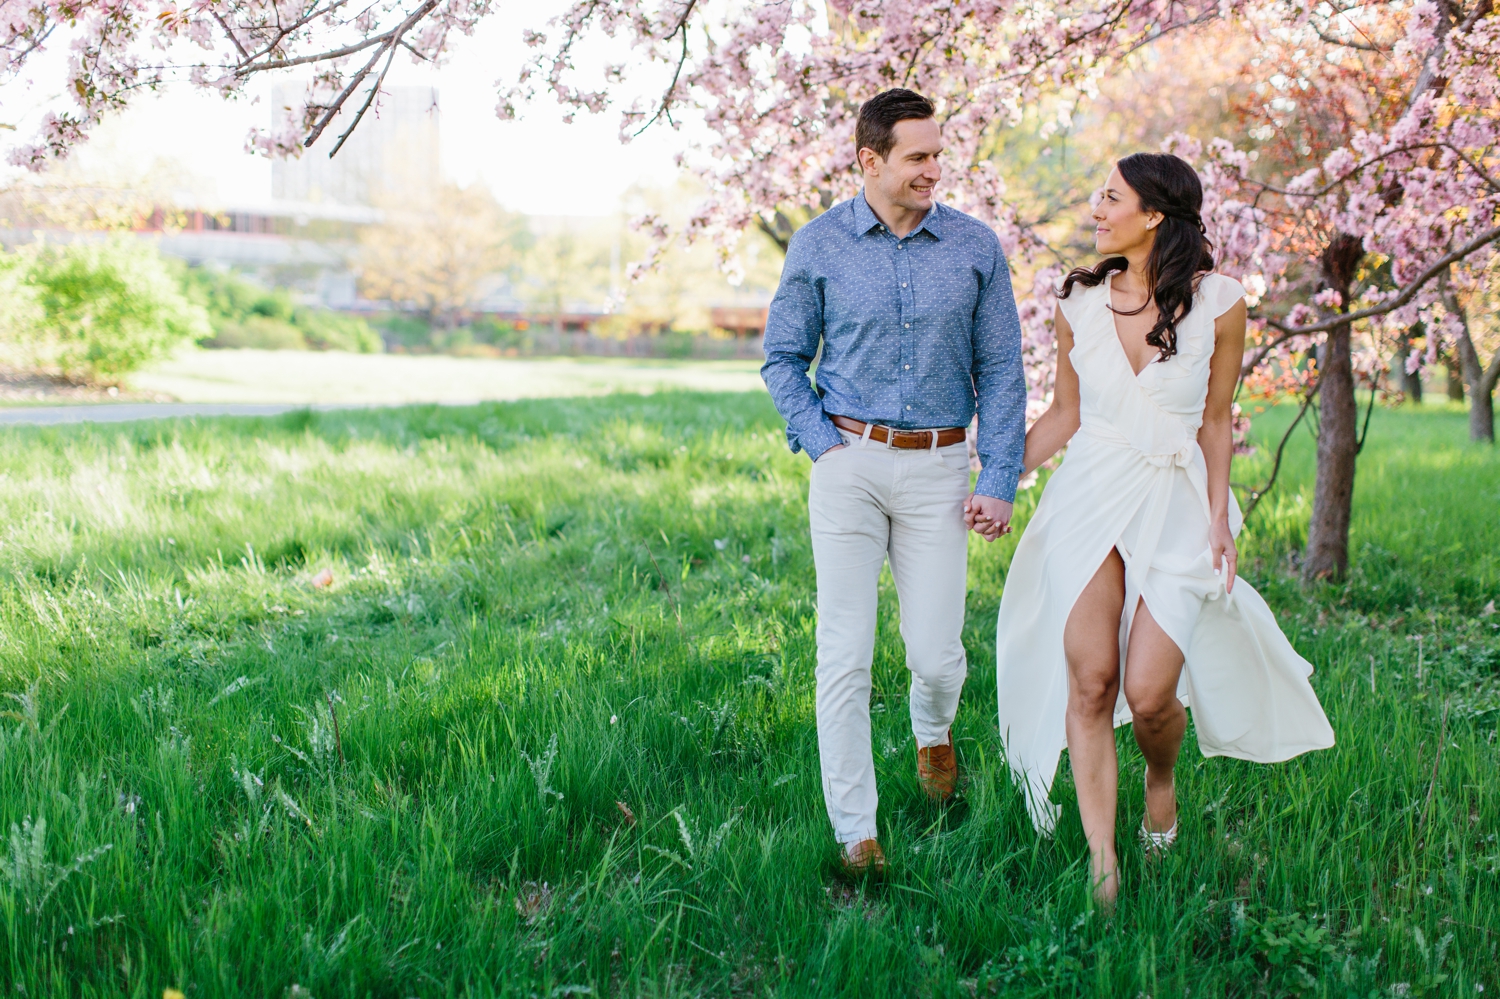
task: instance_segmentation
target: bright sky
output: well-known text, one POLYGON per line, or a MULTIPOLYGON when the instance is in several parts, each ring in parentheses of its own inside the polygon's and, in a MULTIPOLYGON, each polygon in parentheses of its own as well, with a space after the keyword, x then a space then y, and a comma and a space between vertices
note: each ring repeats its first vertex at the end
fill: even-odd
MULTIPOLYGON (((620 195, 637 181, 668 187, 676 175, 674 157, 685 141, 680 133, 658 128, 623 146, 618 139, 618 114, 580 115, 572 125, 562 123, 563 110, 549 97, 524 110, 521 122, 500 122, 493 111, 498 101, 497 81, 512 82, 528 51, 519 39, 523 27, 540 28, 563 4, 554 0, 504 5, 469 38, 458 37, 447 65, 435 72, 399 62, 391 73, 390 83, 435 85, 439 91, 444 172, 462 184, 482 178, 502 203, 519 212, 549 215, 602 215, 618 211, 620 195)), ((197 190, 228 206, 262 204, 270 199, 270 162, 243 152, 245 137, 252 124, 270 124, 269 100, 228 102, 184 88, 142 101, 102 131, 85 156, 99 165, 132 163, 138 170, 160 156, 175 164, 197 190)), ((579 66, 623 61, 623 51, 580 52, 579 66)), ((268 96, 270 80, 260 90, 268 96)))

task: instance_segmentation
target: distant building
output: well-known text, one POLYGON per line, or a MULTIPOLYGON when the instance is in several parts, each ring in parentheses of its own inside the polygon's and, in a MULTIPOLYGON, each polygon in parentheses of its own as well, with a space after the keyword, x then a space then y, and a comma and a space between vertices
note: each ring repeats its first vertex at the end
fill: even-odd
MULTIPOLYGON (((270 197, 245 195, 230 204, 178 206, 175 211, 155 213, 138 228, 155 236, 162 251, 197 265, 231 267, 257 274, 265 283, 291 286, 326 306, 341 309, 371 309, 379 305, 358 299, 353 261, 359 228, 381 221, 381 201, 428 192, 441 184, 438 91, 430 87, 388 87, 336 155, 328 155, 358 109, 359 93, 301 158, 273 161, 270 197)), ((284 117, 303 98, 303 85, 279 84, 273 90, 275 113, 284 117)))
POLYGON ((366 207, 271 202, 220 212, 193 210, 171 212, 157 211, 136 228, 144 234, 152 234, 162 252, 196 266, 226 267, 257 274, 264 283, 294 287, 326 307, 349 310, 369 306, 357 299, 355 278, 348 260, 359 227, 379 221, 380 211, 366 207))
MULTIPOLYGON (((438 90, 430 87, 387 87, 334 157, 328 155, 358 110, 360 94, 354 95, 313 146, 299 158, 274 161, 272 169, 272 197, 273 201, 350 206, 376 206, 382 198, 435 189, 441 182, 438 90)), ((303 87, 281 83, 273 89, 275 113, 285 118, 303 98, 303 87)))
POLYGON ((763 337, 768 315, 768 306, 716 305, 711 308, 710 315, 713 327, 725 330, 739 337, 763 337))

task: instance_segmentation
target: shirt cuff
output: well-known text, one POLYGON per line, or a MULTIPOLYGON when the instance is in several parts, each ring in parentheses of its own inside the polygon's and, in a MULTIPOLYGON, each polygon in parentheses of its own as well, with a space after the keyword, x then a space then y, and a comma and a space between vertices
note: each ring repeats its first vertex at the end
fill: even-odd
POLYGON ((1007 502, 1014 502, 1019 480, 1019 470, 1000 467, 985 467, 979 473, 974 491, 978 494, 1000 499, 1007 502))
POLYGON ((809 455, 814 462, 828 449, 844 442, 838 430, 825 415, 812 430, 799 436, 797 442, 809 455))

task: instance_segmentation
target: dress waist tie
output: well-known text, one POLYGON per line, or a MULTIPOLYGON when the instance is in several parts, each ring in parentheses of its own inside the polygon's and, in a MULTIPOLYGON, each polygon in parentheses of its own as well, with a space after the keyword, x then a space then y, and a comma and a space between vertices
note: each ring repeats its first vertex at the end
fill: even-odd
POLYGON ((1088 425, 1080 428, 1080 434, 1098 443, 1135 452, 1155 470, 1151 488, 1145 499, 1146 514, 1126 569, 1127 605, 1125 611, 1126 621, 1131 622, 1164 529, 1175 471, 1180 468, 1186 473, 1203 507, 1206 519, 1212 521, 1207 492, 1206 469, 1197 440, 1191 437, 1174 452, 1149 453, 1138 448, 1111 427, 1088 425))

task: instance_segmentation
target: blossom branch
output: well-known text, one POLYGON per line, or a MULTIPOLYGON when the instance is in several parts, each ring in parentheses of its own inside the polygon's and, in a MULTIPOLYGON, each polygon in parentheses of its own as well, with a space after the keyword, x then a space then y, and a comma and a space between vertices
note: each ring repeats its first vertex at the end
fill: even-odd
MULTIPOLYGON (((244 55, 244 63, 251 63, 277 50, 287 38, 320 17, 332 15, 338 8, 346 5, 347 0, 334 0, 327 8, 314 7, 289 25, 281 25, 281 9, 279 5, 272 5, 272 9, 275 26, 272 32, 273 38, 252 55, 244 55)), ((282 68, 274 64, 266 64, 260 67, 249 66, 243 68, 248 72, 263 68, 282 68)), ((246 29, 255 33, 255 27, 251 26, 246 29)), ((370 39, 371 44, 376 40, 370 39)))
POLYGON ((671 108, 682 71, 688 59, 689 50, 688 21, 697 4, 697 0, 689 0, 674 28, 663 40, 668 42, 680 32, 682 37, 680 54, 677 60, 672 79, 663 96, 657 111, 653 117, 634 134, 638 136, 664 116, 671 125, 671 108))
POLYGON ((246 76, 254 73, 291 68, 321 62, 331 62, 366 50, 374 46, 380 46, 383 53, 387 42, 394 36, 398 39, 408 33, 416 22, 427 16, 438 6, 439 0, 427 0, 415 12, 399 25, 385 32, 342 47, 304 56, 239 65, 234 69, 237 75, 246 76))
POLYGON ((1361 320, 1387 314, 1409 303, 1427 283, 1444 272, 1452 264, 1464 259, 1485 246, 1500 240, 1500 225, 1479 234, 1461 246, 1435 261, 1393 296, 1378 305, 1353 312, 1340 314, 1334 318, 1302 326, 1288 326, 1273 318, 1264 318, 1267 324, 1283 332, 1282 342, 1292 337, 1327 332, 1340 326, 1361 320))
POLYGON ((1304 190, 1280 187, 1267 183, 1244 178, 1244 183, 1255 188, 1260 194, 1269 193, 1291 198, 1314 199, 1325 197, 1369 169, 1382 163, 1399 154, 1437 149, 1448 149, 1456 153, 1491 186, 1496 183, 1483 168, 1475 163, 1459 149, 1446 141, 1435 141, 1405 144, 1387 149, 1356 163, 1320 188, 1304 190))
MULTIPOLYGON (((366 63, 331 104, 327 106, 303 142, 303 146, 310 146, 318 139, 352 93, 369 74, 382 55, 389 53, 386 69, 389 70, 390 60, 403 36, 438 5, 439 0, 427 0, 402 23, 384 35, 385 43, 366 63)), ((361 109, 355 123, 361 118, 376 95, 386 72, 382 71, 365 104, 361 109)), ((339 140, 330 156, 337 152, 349 134, 347 131, 339 140)))
POLYGON ((338 138, 333 148, 329 153, 329 159, 333 158, 339 151, 358 125, 378 95, 398 49, 396 45, 392 45, 389 49, 389 54, 379 76, 368 92, 365 100, 348 128, 338 138))
POLYGON ((211 15, 222 28, 226 36, 235 48, 243 61, 249 61, 251 57, 246 49, 241 43, 233 29, 224 17, 216 10, 212 10, 211 15))
POLYGON ((1262 498, 1269 493, 1276 483, 1282 463, 1285 448, 1290 438, 1312 405, 1321 386, 1321 381, 1316 381, 1306 393, 1298 413, 1281 437, 1276 450, 1271 471, 1266 482, 1258 488, 1240 486, 1248 492, 1248 502, 1242 512, 1242 521, 1247 520, 1262 498))
POLYGON ((1387 49, 1370 42, 1362 42, 1350 39, 1344 39, 1329 35, 1322 28, 1313 28, 1319 39, 1331 45, 1348 48, 1384 55, 1387 49))

